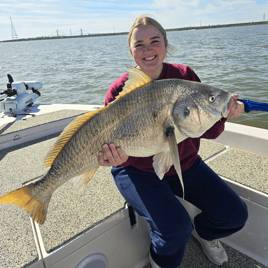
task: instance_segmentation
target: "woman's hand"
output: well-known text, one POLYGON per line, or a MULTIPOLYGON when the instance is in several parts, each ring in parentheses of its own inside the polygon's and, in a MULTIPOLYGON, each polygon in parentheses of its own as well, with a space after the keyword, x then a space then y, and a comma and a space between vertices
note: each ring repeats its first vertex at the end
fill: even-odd
POLYGON ((245 108, 244 103, 236 100, 239 99, 239 95, 237 94, 232 94, 231 97, 230 104, 228 108, 228 113, 227 118, 229 119, 236 118, 242 114, 245 108))
POLYGON ((106 144, 103 146, 104 152, 105 153, 101 152, 99 154, 99 164, 102 166, 113 166, 115 167, 122 164, 127 161, 128 157, 120 147, 117 147, 112 143, 108 145, 106 144), (104 153, 106 154, 107 160, 104 159, 104 153))

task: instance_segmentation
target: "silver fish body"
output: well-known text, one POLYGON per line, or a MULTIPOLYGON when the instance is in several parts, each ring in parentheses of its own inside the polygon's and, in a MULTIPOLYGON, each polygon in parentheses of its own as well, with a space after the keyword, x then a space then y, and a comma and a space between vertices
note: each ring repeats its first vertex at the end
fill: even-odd
POLYGON ((200 83, 176 79, 154 81, 137 69, 131 68, 129 72, 129 78, 122 93, 118 96, 116 100, 105 107, 78 117, 68 125, 50 151, 45 161, 46 165, 49 169, 47 174, 40 180, 10 193, 0 198, 0 203, 9 203, 18 205, 29 213, 33 219, 42 224, 44 223, 49 202, 54 191, 69 179, 74 178, 74 182, 77 188, 82 188, 93 177, 99 166, 99 152, 102 151, 103 145, 112 143, 122 148, 127 155, 138 157, 154 156, 154 168, 160 180, 173 163, 183 186, 177 144, 189 137, 199 137, 222 117, 227 115, 227 108, 230 98, 230 94, 222 90, 200 83))

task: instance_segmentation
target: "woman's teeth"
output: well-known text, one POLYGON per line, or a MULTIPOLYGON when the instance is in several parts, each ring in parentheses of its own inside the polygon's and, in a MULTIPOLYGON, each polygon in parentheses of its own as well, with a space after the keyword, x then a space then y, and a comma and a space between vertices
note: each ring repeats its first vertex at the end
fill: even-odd
POLYGON ((156 56, 151 56, 153 57, 145 58, 146 62, 147 61, 153 60, 155 57, 156 56))

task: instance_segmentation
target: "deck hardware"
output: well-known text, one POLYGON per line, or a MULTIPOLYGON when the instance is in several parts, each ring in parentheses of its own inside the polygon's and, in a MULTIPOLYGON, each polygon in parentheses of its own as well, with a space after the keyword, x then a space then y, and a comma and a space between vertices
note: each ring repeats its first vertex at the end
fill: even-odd
POLYGON ((135 228, 137 225, 136 217, 135 212, 132 206, 130 205, 126 202, 125 204, 125 208, 128 209, 129 217, 130 221, 131 229, 135 228))
POLYGON ((86 257, 81 261, 80 262, 75 268, 88 268, 86 267, 95 268, 108 268, 108 262, 106 258, 103 254, 97 253, 95 253, 86 257))
POLYGON ((13 140, 17 140, 21 139, 21 136, 18 134, 14 135, 14 136, 13 140))

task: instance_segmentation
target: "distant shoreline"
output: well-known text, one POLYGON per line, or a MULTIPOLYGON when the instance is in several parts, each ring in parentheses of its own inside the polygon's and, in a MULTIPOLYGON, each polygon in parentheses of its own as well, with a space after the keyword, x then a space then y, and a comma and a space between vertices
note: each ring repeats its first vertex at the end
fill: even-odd
MULTIPOLYGON (((0 43, 3 42, 12 42, 25 41, 44 40, 58 39, 73 38, 92 37, 105 36, 122 35, 126 35, 129 33, 127 32, 121 32, 117 33, 110 33, 90 34, 85 35, 65 36, 56 36, 50 37, 46 36, 42 37, 26 38, 10 40, 6 40, 0 41, 0 43)), ((178 28, 166 29, 167 33, 169 31, 176 31, 195 30, 207 29, 216 28, 235 27, 240 26, 244 26, 263 25, 268 24, 268 21, 261 21, 259 22, 253 22, 243 23, 229 24, 206 26, 200 26, 188 27, 178 28)))

